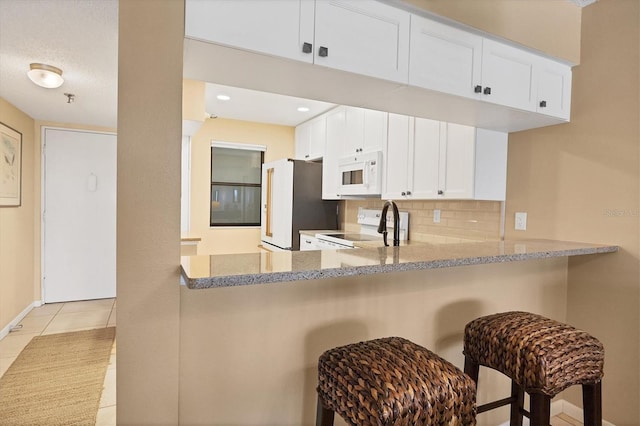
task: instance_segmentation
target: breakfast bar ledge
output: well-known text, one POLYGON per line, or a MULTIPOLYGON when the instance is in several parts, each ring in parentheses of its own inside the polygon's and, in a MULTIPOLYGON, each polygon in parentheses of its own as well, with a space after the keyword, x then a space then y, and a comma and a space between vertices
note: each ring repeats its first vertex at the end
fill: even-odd
POLYGON ((341 250, 267 252, 242 254, 183 256, 181 260, 181 281, 188 289, 200 289, 322 279, 395 272, 530 260, 618 252, 618 246, 614 245, 548 240, 508 240, 450 244, 413 244, 401 247, 390 247, 367 245, 355 249, 341 250))

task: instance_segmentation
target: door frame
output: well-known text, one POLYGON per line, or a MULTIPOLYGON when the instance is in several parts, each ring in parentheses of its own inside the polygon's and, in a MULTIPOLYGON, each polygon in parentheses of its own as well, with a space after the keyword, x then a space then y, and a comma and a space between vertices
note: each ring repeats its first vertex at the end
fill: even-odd
MULTIPOLYGON (((40 210, 40 231, 39 235, 40 243, 40 270, 39 277, 41 293, 39 303, 40 306, 45 304, 45 285, 44 281, 45 265, 45 181, 46 179, 45 166, 46 156, 45 158, 46 130, 55 130, 73 132, 99 134, 117 136, 117 132, 109 131, 89 130, 78 128, 71 128, 55 126, 41 126, 40 141, 40 210)), ((116 163, 116 175, 117 173, 117 161, 116 163)))

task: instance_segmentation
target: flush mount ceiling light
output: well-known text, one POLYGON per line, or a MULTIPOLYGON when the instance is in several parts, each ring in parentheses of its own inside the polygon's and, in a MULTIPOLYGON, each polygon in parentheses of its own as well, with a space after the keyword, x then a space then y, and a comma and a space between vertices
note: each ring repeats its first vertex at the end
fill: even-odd
POLYGON ((62 77, 62 70, 56 67, 39 63, 30 63, 30 69, 27 74, 30 79, 37 85, 46 88, 55 88, 59 87, 63 84, 64 80, 62 77))

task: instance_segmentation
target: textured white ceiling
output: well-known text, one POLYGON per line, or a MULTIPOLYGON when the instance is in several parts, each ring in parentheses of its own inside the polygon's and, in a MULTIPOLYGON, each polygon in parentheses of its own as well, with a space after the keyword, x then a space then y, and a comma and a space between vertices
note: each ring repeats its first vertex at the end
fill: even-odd
MULTIPOLYGON (((0 96, 33 118, 39 120, 117 128, 118 16, 118 0, 0 0, 0 96), (58 89, 47 89, 36 86, 28 79, 27 74, 31 62, 45 63, 62 69, 65 82, 58 89), (73 93, 76 101, 69 104, 64 93, 73 93)), ((222 86, 213 84, 208 89, 207 112, 222 117, 287 125, 295 125, 331 108, 331 104, 222 86), (233 95, 231 101, 222 104, 209 94, 223 91, 233 95), (304 103, 312 109, 307 113, 300 113, 293 108, 304 103)))
POLYGON ((117 115, 117 70, 118 0, 0 0, 0 96, 35 119, 60 122, 111 127, 116 127, 117 115), (58 89, 47 89, 35 86, 26 75, 31 62, 45 63, 62 69, 65 82, 58 89), (65 93, 75 93, 75 102, 68 105, 65 93))
POLYGON ((220 117, 289 126, 295 126, 332 108, 335 104, 264 92, 215 84, 207 82, 206 87, 205 105, 207 113, 220 117), (224 101, 216 99, 221 94, 230 96, 230 100, 224 101), (306 107, 310 110, 306 112, 296 111, 298 107, 306 107))

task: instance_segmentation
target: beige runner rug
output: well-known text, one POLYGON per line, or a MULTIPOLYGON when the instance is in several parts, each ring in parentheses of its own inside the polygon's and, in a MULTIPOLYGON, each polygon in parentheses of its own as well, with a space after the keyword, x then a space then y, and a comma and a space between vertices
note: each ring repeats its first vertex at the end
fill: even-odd
POLYGON ((104 379, 115 335, 115 327, 40 336, 34 337, 0 379, 0 425, 83 425, 95 425, 104 379))

